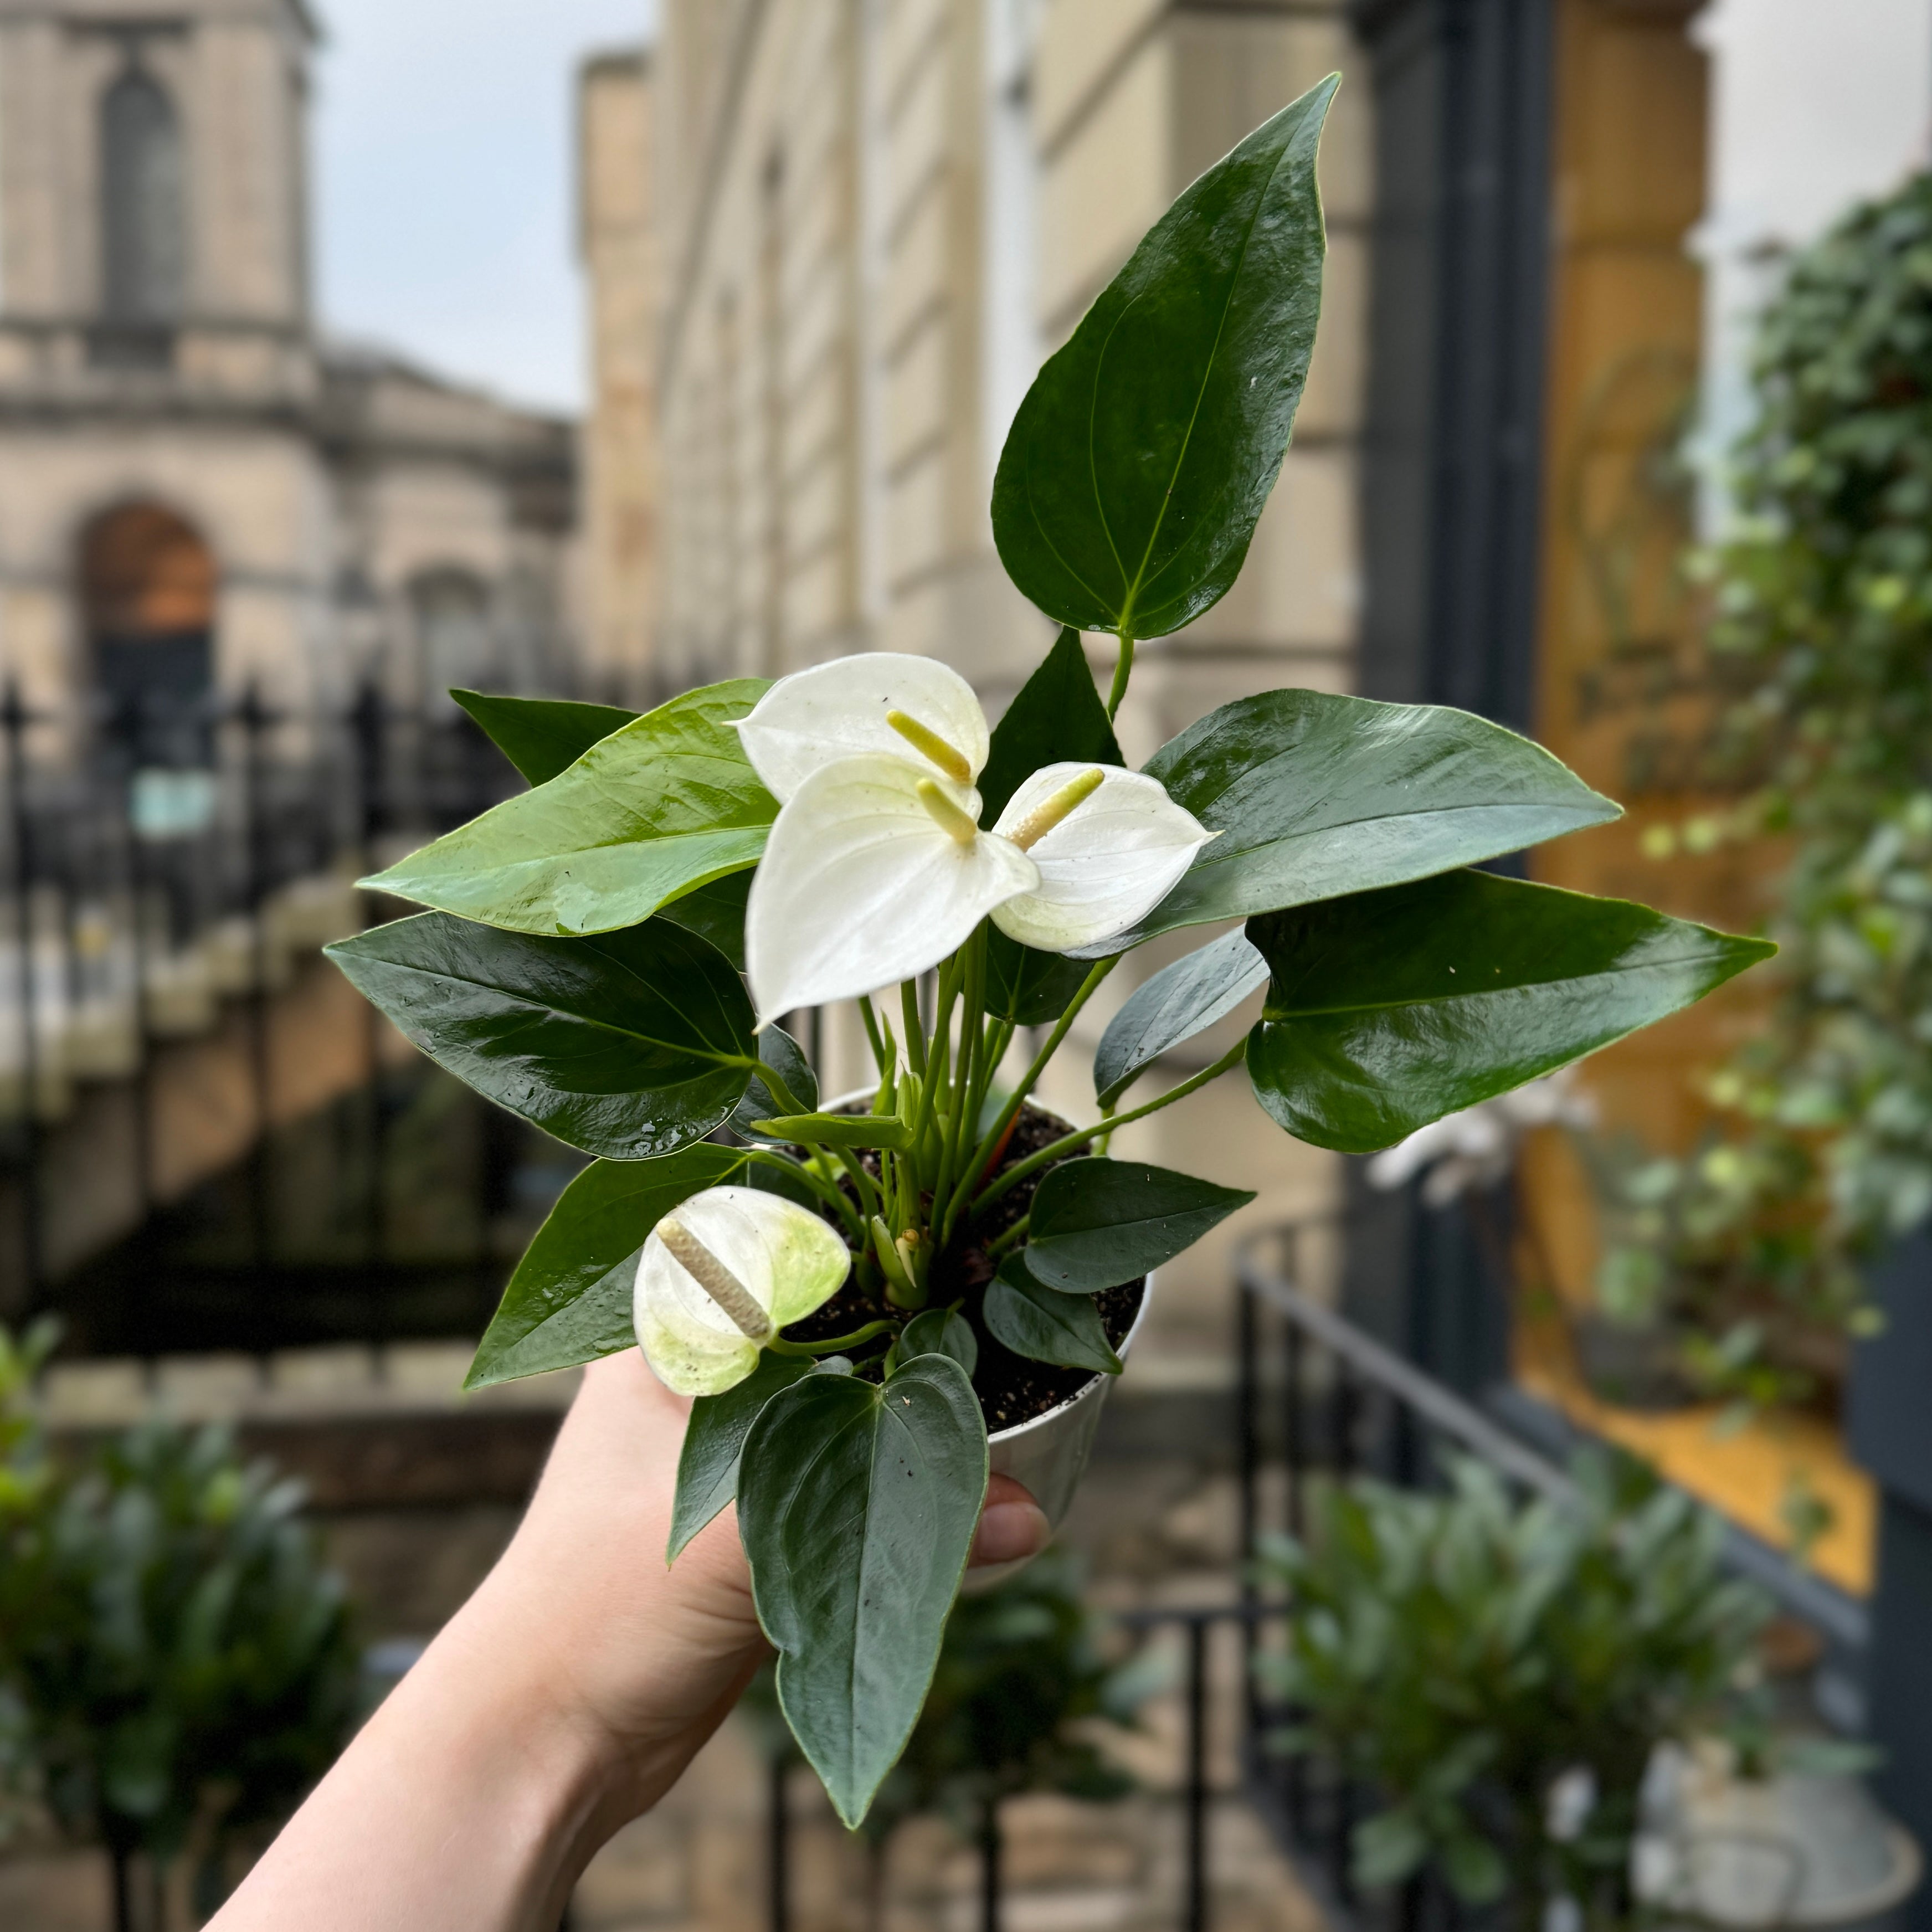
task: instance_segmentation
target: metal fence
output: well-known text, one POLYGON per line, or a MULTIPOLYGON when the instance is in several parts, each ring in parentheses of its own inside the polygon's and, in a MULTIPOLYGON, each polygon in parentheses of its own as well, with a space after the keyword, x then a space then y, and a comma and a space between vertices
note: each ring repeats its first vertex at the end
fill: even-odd
MULTIPOLYGON (((1245 1245, 1238 1263, 1238 1390, 1233 1418, 1242 1551, 1270 1532, 1302 1532, 1313 1486, 1362 1473, 1406 1488, 1436 1484, 1448 1454, 1473 1456, 1491 1466, 1521 1496, 1574 1496, 1573 1481, 1556 1455, 1562 1425, 1501 1390, 1493 1414, 1457 1395, 1336 1312, 1331 1300, 1348 1232, 1340 1218, 1316 1217, 1261 1235, 1245 1245)), ((1351 1876, 1350 1835, 1372 1795, 1318 1762, 1281 1753, 1271 1742, 1297 1715, 1264 1694, 1253 1665, 1288 1609, 1244 1565, 1235 1575, 1236 1600, 1196 1608, 1158 1608, 1121 1620, 1140 1630, 1178 1627, 1184 1639, 1179 1763, 1172 1794, 1181 1880, 1171 1922, 1181 1932, 1213 1932, 1213 1820, 1217 1804, 1238 1799, 1261 1814, 1306 1892, 1336 1932, 1456 1932, 1472 1917, 1429 1875, 1375 1897, 1362 1895, 1351 1876), (1211 1659, 1217 1641, 1240 1647, 1240 1688, 1232 1705, 1216 1708, 1211 1659), (1210 1739, 1232 1733, 1237 1775, 1232 1786, 1216 1786, 1210 1739)), ((1766 1590, 1783 1612, 1817 1631, 1825 1647, 1815 1688, 1822 1714, 1841 1723, 1856 1720, 1841 1684, 1858 1678, 1865 1635, 1863 1607, 1742 1532, 1726 1532, 1726 1563, 1766 1590)), ((774 1932, 791 1932, 790 1834, 784 1778, 775 1772, 769 1814, 769 1922, 774 1932)), ((978 1918, 982 1932, 998 1932, 1008 1900, 996 1810, 980 1829, 978 1918)))
MULTIPOLYGON (((515 776, 467 718, 447 702, 430 710, 392 704, 369 688, 337 710, 292 712, 272 706, 252 687, 221 701, 56 712, 32 707, 10 686, 0 702, 0 1171, 11 1210, 0 1239, 0 1314, 48 1306, 57 1261, 46 1252, 50 1144, 61 1118, 90 1086, 121 1084, 134 1090, 133 1130, 106 1157, 124 1159, 145 1215, 157 1208, 150 1082, 164 1050, 239 1012, 248 1031, 250 1094, 258 1130, 273 1119, 267 1002, 291 959, 359 922, 363 914, 346 882, 386 854, 460 822, 518 788, 515 776)), ((259 1187, 245 1206, 258 1251, 268 1245, 270 1205, 259 1187)))

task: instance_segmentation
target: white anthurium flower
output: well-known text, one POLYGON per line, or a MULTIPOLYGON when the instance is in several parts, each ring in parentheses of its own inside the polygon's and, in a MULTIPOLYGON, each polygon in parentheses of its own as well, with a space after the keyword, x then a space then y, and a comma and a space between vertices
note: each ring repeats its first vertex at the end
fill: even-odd
POLYGON ((994 909, 993 921, 1009 938, 1042 950, 1059 952, 1090 947, 1130 927, 1166 896, 1212 836, 1187 811, 1172 802, 1158 779, 1119 768, 1064 763, 1042 767, 1021 784, 1000 814, 994 830, 1022 844, 1040 872, 1040 885, 994 909), (1100 781, 1072 807, 1056 817, 1054 804, 1087 774, 1096 772, 1100 781))
POLYGON ((1114 767, 1066 763, 1047 767, 1024 782, 990 832, 980 829, 982 800, 973 788, 988 754, 989 734, 979 700, 958 674, 929 658, 874 652, 835 661, 779 681, 738 728, 748 758, 782 805, 752 884, 746 922, 748 974, 762 1024, 792 1009, 867 994, 925 971, 957 949, 989 914, 1015 938, 1052 950, 1090 946, 1126 929, 1165 896, 1210 835, 1150 777, 1114 767))
POLYGON ((636 1277, 633 1318, 639 1343, 658 1381, 676 1393, 694 1396, 718 1394, 752 1372, 764 1346, 783 1328, 817 1310, 842 1286, 850 1270, 851 1256, 838 1233, 814 1213, 777 1195, 744 1186, 724 1186, 694 1195, 659 1222, 644 1244, 636 1277))

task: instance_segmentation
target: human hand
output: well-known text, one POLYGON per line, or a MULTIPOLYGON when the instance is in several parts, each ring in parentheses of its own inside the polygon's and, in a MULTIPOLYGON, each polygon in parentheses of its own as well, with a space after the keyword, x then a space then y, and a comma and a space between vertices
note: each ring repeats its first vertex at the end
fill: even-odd
MULTIPOLYGON (((733 1513, 713 1521, 668 1568, 664 1560, 688 1401, 665 1390, 633 1350, 588 1367, 523 1522, 499 1564, 386 1702, 214 1923, 210 1932, 306 1932, 364 1926, 418 1932, 527 1932, 554 1927, 582 1867, 616 1830, 661 1798, 729 1711, 769 1649, 758 1625, 733 1513)), ((975 1564, 1010 1562, 1036 1552, 1048 1534, 1044 1514, 1017 1482, 993 1478, 971 1558, 975 1564)))

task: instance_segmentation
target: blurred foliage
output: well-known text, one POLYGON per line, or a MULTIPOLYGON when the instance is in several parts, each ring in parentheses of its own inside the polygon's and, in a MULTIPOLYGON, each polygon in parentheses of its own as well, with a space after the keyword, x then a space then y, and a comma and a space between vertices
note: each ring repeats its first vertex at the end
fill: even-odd
MULTIPOLYGON (((914 1816, 938 1814, 969 1838, 983 1832, 988 1806, 1025 1792, 1048 1791, 1096 1802, 1119 1799, 1134 1788, 1132 1779, 1108 1759, 1100 1743, 1107 1726, 1131 1726, 1141 1706, 1166 1680, 1159 1660, 1144 1648, 1120 1660, 1108 1655, 1106 1622, 1082 1603, 1079 1565, 1069 1553, 1052 1550, 991 1592, 961 1596, 950 1614, 930 1693, 904 1755, 887 1777, 860 1832, 876 1846, 914 1816)), ((798 1755, 779 1718, 770 1671, 760 1674, 747 1702, 767 1730, 770 1747, 798 1755)))
POLYGON ((341 1581, 322 1566, 313 1537, 297 1517, 301 1491, 262 1462, 244 1462, 226 1431, 148 1423, 98 1445, 69 1467, 50 1459, 28 1405, 32 1376, 51 1338, 42 1334, 20 1346, 0 1340, 0 1449, 8 1458, 0 1490, 0 1683, 6 1690, 16 1792, 24 1784, 65 1834, 102 1844, 119 1864, 144 1852, 159 1867, 191 1850, 200 1861, 198 1894, 219 1897, 224 1850, 232 1837, 284 1817, 341 1748, 356 1710, 358 1659, 341 1581))
POLYGON ((1573 1468, 1579 1499, 1516 1504, 1493 1470, 1469 1460, 1451 1463, 1445 1492, 1405 1492, 1366 1479, 1318 1493, 1306 1540, 1271 1540, 1262 1570, 1287 1591, 1292 1610, 1286 1649, 1258 1660, 1264 1684, 1296 1708, 1281 1748, 1328 1760, 1369 1787, 1378 1804, 1354 1830, 1352 1860, 1362 1886, 1392 1885, 1432 1865, 1466 1902, 1508 1901, 1516 1924, 1538 1926, 1546 1900, 1574 1899, 1593 1924, 1622 1921, 1641 1784, 1654 1745, 1728 1713, 1748 1688, 1754 1641, 1768 1613, 1756 1592, 1720 1574, 1717 1521, 1628 1458, 1580 1456, 1573 1468))
POLYGON ((1932 1215, 1932 177, 1919 176, 1888 199, 1862 207, 1796 262, 1762 322, 1754 364, 1760 416, 1738 454, 1734 486, 1740 520, 1731 539, 1697 560, 1714 602, 1708 652, 1732 693, 1704 753, 1708 778, 1732 788, 1736 803, 1649 840, 1655 854, 1769 834, 1787 842, 1790 859, 1771 929, 1784 950, 1772 1020, 1709 1083, 1721 1131, 1688 1159, 1637 1167, 1619 1202, 1634 1222, 1606 1261, 1606 1287, 1671 1297, 1711 1334, 1700 1366, 1707 1381, 1751 1398, 1808 1393, 1806 1365, 1778 1346, 1784 1321, 1840 1329, 1868 1325, 1862 1272, 1876 1252, 1932 1215))

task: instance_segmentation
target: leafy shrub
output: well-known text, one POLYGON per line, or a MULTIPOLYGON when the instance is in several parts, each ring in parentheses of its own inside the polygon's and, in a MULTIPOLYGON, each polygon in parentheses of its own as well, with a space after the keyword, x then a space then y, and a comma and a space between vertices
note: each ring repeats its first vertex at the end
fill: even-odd
POLYGON ((1414 1492, 1362 1480, 1320 1494, 1307 1540, 1273 1541, 1263 1566, 1288 1591, 1292 1612, 1286 1650, 1258 1660, 1264 1679, 1294 1711, 1282 1748, 1319 1756, 1370 1788, 1376 1804, 1353 1834, 1354 1872, 1363 1886, 1393 1884, 1432 1864, 1467 1902, 1509 1898, 1530 1925, 1553 1896, 1621 1916, 1640 1786, 1653 1749, 1725 1706, 1740 1690, 1753 1639, 1767 1613, 1756 1592, 1719 1574, 1716 1521, 1630 1462, 1590 1456, 1576 1463, 1576 1502, 1516 1504, 1494 1472, 1472 1461, 1453 1464, 1445 1493, 1414 1492))

